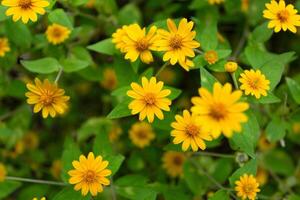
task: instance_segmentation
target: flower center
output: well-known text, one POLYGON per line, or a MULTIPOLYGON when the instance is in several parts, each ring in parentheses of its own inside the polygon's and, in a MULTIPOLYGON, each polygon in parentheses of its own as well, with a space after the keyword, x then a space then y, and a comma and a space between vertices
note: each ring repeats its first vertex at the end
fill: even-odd
POLYGON ((144 97, 145 102, 149 105, 154 105, 156 101, 156 99, 153 93, 147 93, 144 97))
POLYGON ((62 31, 60 29, 56 28, 54 29, 53 30, 53 37, 60 38, 62 35, 62 31))
POLYGON ((141 140, 143 140, 147 139, 147 134, 143 131, 138 131, 137 133, 137 137, 141 140))
POLYGON ((199 132, 199 128, 195 125, 194 124, 190 124, 186 126, 186 133, 190 136, 196 136, 199 132))
POLYGON ((174 165, 178 166, 182 166, 183 161, 181 157, 177 156, 176 155, 173 159, 173 161, 174 165))
POLYGON ((259 85, 260 79, 258 78, 254 78, 253 80, 249 80, 249 84, 251 88, 255 90, 259 89, 259 85))
POLYGON ((216 52, 212 50, 211 51, 207 51, 204 56, 205 60, 210 64, 212 64, 216 63, 218 59, 218 55, 217 52, 216 52))
POLYGON ((53 96, 49 94, 45 93, 47 94, 43 94, 40 96, 40 100, 44 106, 47 106, 52 104, 53 102, 53 96))
POLYGON ((254 185, 248 185, 250 184, 246 185, 245 184, 244 188, 243 188, 245 193, 248 194, 252 193, 254 189, 253 186, 254 185))
POLYGON ((142 52, 146 50, 148 50, 149 46, 149 44, 147 40, 143 38, 139 40, 136 42, 136 50, 140 52, 142 52))
POLYGON ((18 3, 19 7, 21 7, 23 9, 27 9, 31 8, 32 4, 31 0, 19 0, 19 5, 18 3))
POLYGON ((287 10, 283 10, 279 12, 278 11, 277 16, 278 20, 282 23, 287 22, 290 14, 289 13, 287 10))
POLYGON ((96 173, 94 171, 90 170, 88 170, 84 175, 84 177, 83 178, 86 183, 94 183, 96 180, 96 173))
POLYGON ((227 112, 228 112, 226 108, 223 104, 219 103, 220 104, 215 104, 211 107, 209 115, 214 119, 218 121, 219 121, 225 118, 227 114, 227 112))
POLYGON ((170 43, 171 44, 169 44, 172 49, 175 50, 180 49, 182 46, 182 40, 183 40, 181 36, 176 34, 171 38, 170 43))

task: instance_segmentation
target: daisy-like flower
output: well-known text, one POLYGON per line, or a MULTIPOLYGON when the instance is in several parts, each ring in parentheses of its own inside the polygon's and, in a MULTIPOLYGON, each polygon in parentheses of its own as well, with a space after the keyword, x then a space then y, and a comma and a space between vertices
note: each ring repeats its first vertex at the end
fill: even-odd
POLYGON ((180 22, 178 28, 177 27, 173 20, 169 19, 167 20, 167 24, 169 31, 161 29, 158 30, 158 34, 160 38, 156 43, 159 51, 164 51, 165 53, 163 57, 163 61, 170 61, 171 65, 178 63, 187 71, 192 67, 194 67, 194 63, 188 59, 188 57, 192 58, 195 57, 194 48, 200 47, 200 43, 194 40, 196 33, 195 31, 192 31, 194 24, 192 21, 188 22, 184 17, 180 22))
POLYGON ((137 24, 133 24, 128 26, 123 26, 122 30, 118 29, 116 33, 113 34, 113 39, 112 41, 116 44, 116 48, 120 49, 122 53, 126 53, 125 55, 125 59, 129 59, 131 62, 135 62, 140 56, 141 61, 147 64, 153 62, 153 57, 151 51, 152 50, 156 50, 156 48, 155 43, 158 38, 157 34, 156 33, 157 29, 156 26, 152 26, 149 31, 150 32, 146 33, 146 28, 142 28, 137 24))
POLYGON ((166 171, 168 175, 174 178, 183 175, 183 166, 186 159, 185 155, 183 153, 172 151, 168 151, 170 152, 165 152, 162 159, 163 163, 163 167, 166 171))
POLYGON ((62 169, 62 161, 60 160, 54 160, 52 163, 50 170, 51 174, 54 178, 59 180, 60 178, 61 173, 62 169))
POLYGON ((244 12, 248 12, 249 8, 249 2, 250 4, 249 0, 242 0, 241 3, 241 10, 244 12))
POLYGON ((72 164, 75 169, 69 171, 68 173, 71 177, 70 176, 69 183, 71 184, 75 184, 74 189, 77 191, 81 190, 82 195, 85 196, 90 192, 92 196, 96 196, 98 193, 103 191, 103 186, 106 186, 110 184, 110 180, 106 177, 111 175, 111 170, 107 169, 109 162, 102 159, 102 157, 100 156, 95 157, 93 153, 91 151, 86 158, 83 154, 79 157, 79 161, 73 161, 72 164))
POLYGON ((233 91, 232 93, 232 88, 231 84, 227 83, 223 86, 220 83, 216 82, 213 87, 213 93, 211 93, 205 88, 200 88, 199 91, 200 97, 193 97, 191 102, 195 105, 191 109, 192 113, 198 115, 198 120, 201 121, 204 128, 209 130, 214 138, 218 138, 222 132, 226 137, 232 137, 233 131, 240 132, 241 130, 241 123, 248 121, 248 117, 243 112, 249 108, 249 104, 245 102, 239 102, 239 100, 242 95, 242 91, 233 91))
POLYGON ((255 200, 257 193, 260 192, 259 185, 259 184, 253 175, 243 174, 245 175, 241 176, 239 180, 235 182, 236 186, 235 189, 237 193, 237 196, 242 198, 244 200, 248 198, 250 200, 255 200))
POLYGON ((9 16, 13 15, 13 21, 17 22, 20 18, 24 24, 28 23, 29 19, 34 22, 38 21, 37 20, 37 13, 42 15, 46 12, 44 8, 48 6, 49 6, 49 2, 46 0, 3 0, 2 3, 3 6, 9 7, 6 11, 5 15, 9 16))
POLYGON ((158 119, 162 120, 164 117, 162 110, 166 111, 170 111, 171 100, 167 98, 172 92, 168 89, 163 89, 164 83, 161 81, 157 82, 156 78, 152 76, 149 81, 146 77, 142 77, 142 86, 134 82, 131 85, 132 90, 127 91, 128 96, 134 99, 128 106, 132 111, 132 115, 139 114, 139 120, 143 121, 146 117, 151 124, 154 120, 154 115, 156 115, 158 119))
POLYGON ((261 185, 265 185, 268 181, 268 177, 269 177, 268 171, 260 167, 258 167, 256 175, 256 179, 259 184, 261 185))
POLYGON ((241 90, 244 90, 246 95, 252 94, 251 95, 256 97, 256 99, 258 99, 262 96, 267 96, 267 92, 270 88, 270 81, 266 79, 265 75, 260 72, 262 71, 258 70, 254 71, 253 69, 249 70, 246 70, 240 75, 239 82, 243 83, 242 84, 240 87, 241 90))
POLYGON ((226 0, 208 0, 208 3, 212 5, 216 4, 220 4, 224 2, 226 0))
POLYGON ((103 71, 103 78, 100 83, 103 88, 110 90, 114 90, 116 88, 118 83, 116 74, 114 69, 110 68, 105 68, 103 71))
POLYGON ((291 4, 286 5, 285 1, 281 0, 278 2, 274 0, 271 0, 271 2, 266 4, 266 8, 263 12, 263 14, 264 18, 272 20, 268 23, 268 28, 273 29, 274 27, 275 32, 279 32, 282 28, 283 31, 289 30, 294 33, 298 32, 296 26, 300 26, 300 15, 296 14, 299 12, 294 8, 295 7, 291 4))
MULTIPOLYGON (((40 199, 36 197, 31 200, 38 200, 40 199)), ((39 200, 47 200, 45 199, 47 198, 43 197, 39 200)))
POLYGON ((175 116, 176 122, 174 122, 170 125, 175 129, 171 131, 171 136, 174 136, 173 143, 176 144, 182 143, 182 150, 185 151, 191 146, 193 151, 197 151, 199 148, 203 151, 206 147, 205 140, 207 141, 211 141, 213 139, 208 131, 203 129, 203 128, 199 122, 200 122, 197 118, 197 116, 193 114, 191 115, 188 110, 184 110, 183 112, 183 116, 177 115, 175 116))
POLYGON ((1 162, 0 165, 0 182, 3 182, 5 179, 7 172, 5 167, 1 162))
POLYGON ((8 41, 8 39, 6 38, 0 38, 0 57, 4 57, 6 53, 10 51, 10 47, 8 41))
POLYGON ((27 103, 29 104, 33 104, 35 105, 33 110, 35 114, 36 113, 40 112, 42 109, 42 114, 43 118, 47 118, 50 113, 50 117, 55 117, 57 113, 62 114, 66 111, 67 107, 67 103, 70 99, 69 96, 64 96, 65 92, 63 89, 58 88, 57 84, 53 84, 48 81, 47 79, 42 82, 37 78, 35 80, 35 84, 29 83, 26 85, 29 91, 25 94, 27 98, 28 96, 27 103))
POLYGON ((212 50, 205 52, 204 57, 204 58, 208 63, 210 65, 215 64, 218 60, 218 55, 216 51, 212 50))
POLYGON ((48 41, 54 45, 60 44, 64 42, 64 41, 68 39, 71 32, 67 27, 57 24, 51 24, 53 25, 49 25, 46 31, 46 36, 48 41))
POLYGON ((129 131, 129 137, 134 145, 135 145, 140 148, 144 148, 144 147, 148 146, 155 137, 155 134, 152 129, 151 125, 145 122, 138 122, 133 125, 129 131))
POLYGON ((120 125, 114 124, 110 131, 108 135, 109 139, 109 141, 113 143, 117 141, 122 133, 122 129, 118 126, 120 125))

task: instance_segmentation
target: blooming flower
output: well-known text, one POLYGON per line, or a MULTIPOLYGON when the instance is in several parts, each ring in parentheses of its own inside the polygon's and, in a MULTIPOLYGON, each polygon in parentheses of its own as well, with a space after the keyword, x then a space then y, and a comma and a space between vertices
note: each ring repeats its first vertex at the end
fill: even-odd
POLYGON ((71 32, 67 27, 57 24, 51 24, 53 25, 49 25, 46 31, 46 36, 48 41, 54 45, 60 44, 64 42, 67 38, 68 39, 71 32))
POLYGON ((138 122, 133 125, 129 131, 129 137, 134 145, 135 145, 140 148, 143 148, 149 145, 151 141, 155 138, 155 134, 152 129, 151 125, 145 122, 138 122))
POLYGON ((165 152, 163 155, 162 162, 163 160, 163 168, 166 170, 167 174, 174 178, 183 175, 183 166, 186 159, 185 155, 183 153, 172 151, 168 151, 170 152, 165 152))
POLYGON ((271 0, 271 2, 266 4, 266 8, 263 12, 263 14, 264 18, 272 20, 268 23, 268 28, 272 29, 273 27, 275 31, 275 32, 279 32, 282 28, 283 31, 289 30, 294 33, 298 32, 296 26, 300 26, 300 15, 297 14, 298 11, 296 10, 292 4, 290 4, 286 5, 285 1, 281 0, 278 2, 274 0, 271 0))
POLYGON ((259 184, 261 185, 265 185, 268 181, 268 177, 269 177, 268 171, 260 167, 258 167, 256 175, 256 179, 259 184))
POLYGON ((265 75, 262 74, 260 70, 253 71, 255 70, 252 69, 250 70, 246 70, 240 75, 239 82, 243 83, 242 84, 240 87, 241 90, 244 90, 246 95, 248 95, 250 94, 258 99, 262 96, 267 96, 267 92, 270 88, 270 81, 266 79, 265 75))
POLYGON ((164 83, 161 81, 157 82, 156 78, 152 76, 150 80, 143 76, 142 81, 142 86, 134 82, 131 85, 132 90, 127 91, 128 96, 134 99, 128 106, 132 111, 133 116, 134 115, 139 113, 139 120, 143 120, 147 117, 148 120, 151 124, 154 120, 154 115, 156 115, 158 119, 162 120, 164 117, 162 110, 170 111, 171 100, 166 97, 169 96, 171 92, 169 89, 163 89, 164 83))
POLYGON ((200 47, 200 43, 194 40, 196 33, 195 31, 192 31, 194 24, 192 21, 188 22, 184 17, 180 22, 178 28, 177 27, 173 20, 169 19, 167 20, 167 24, 169 31, 161 29, 158 30, 158 34, 160 38, 156 43, 159 51, 165 51, 163 58, 164 61, 170 61, 171 65, 176 65, 174 64, 179 63, 185 70, 190 71, 188 70, 195 65, 188 57, 195 57, 195 53, 192 49, 200 47))
POLYGON ((183 111, 183 116, 177 115, 175 116, 176 122, 173 122, 171 125, 174 130, 172 130, 171 134, 174 138, 173 143, 176 144, 182 143, 182 150, 185 151, 191 146, 193 151, 197 151, 198 149, 199 148, 203 150, 206 148, 206 144, 205 144, 204 140, 209 141, 213 139, 208 131, 203 129, 199 120, 197 120, 197 116, 193 114, 192 115, 186 110, 183 111))
POLYGON ((45 14, 45 7, 49 6, 49 2, 45 0, 3 0, 2 2, 2 6, 11 7, 7 9, 5 15, 9 16, 13 15, 13 21, 17 21, 22 18, 22 22, 26 24, 29 20, 29 19, 34 22, 38 21, 37 20, 37 13, 42 15, 45 14))
POLYGON ((226 0, 208 0, 208 3, 212 5, 216 4, 220 4, 224 2, 226 0))
POLYGON ((127 25, 123 25, 125 26, 121 26, 123 27, 118 29, 112 34, 112 41, 115 45, 115 47, 121 51, 123 53, 125 53, 126 44, 123 39, 123 38, 128 35, 127 34, 125 30, 128 26, 127 25))
POLYGON ((218 55, 216 51, 212 50, 205 52, 204 57, 204 58, 208 63, 210 65, 215 64, 218 60, 218 55))
POLYGON ((256 194, 261 191, 260 190, 259 187, 259 183, 258 183, 253 175, 243 174, 245 175, 241 176, 239 180, 235 182, 236 186, 235 189, 237 192, 237 196, 242 198, 244 200, 248 198, 249 200, 253 200, 256 198, 256 194))
POLYGON ((70 184, 75 184, 74 189, 77 191, 81 190, 82 196, 86 196, 90 190, 91 195, 95 197, 98 193, 103 191, 103 186, 106 186, 110 184, 110 180, 106 178, 107 176, 111 175, 111 170, 107 169, 109 162, 102 159, 102 157, 100 156, 95 157, 93 153, 91 151, 86 158, 83 154, 79 157, 79 161, 76 160, 72 162, 72 164, 75 169, 69 171, 68 174, 72 177, 68 180, 70 184))
POLYGON ((35 84, 28 83, 27 85, 26 85, 29 90, 30 91, 25 94, 27 98, 28 96, 27 103, 29 104, 33 104, 35 105, 33 110, 35 114, 36 113, 42 110, 42 114, 43 118, 47 118, 50 113, 50 117, 55 117, 57 113, 62 114, 66 111, 67 107, 67 101, 69 100, 69 96, 64 96, 65 91, 62 89, 58 88, 57 84, 53 84, 48 81, 47 79, 42 82, 37 78, 35 80, 35 84))
POLYGON ((204 128, 209 130, 214 138, 218 138, 222 132, 226 137, 232 137, 233 131, 240 132, 241 130, 241 123, 247 121, 247 116, 243 112, 249 108, 248 103, 244 102, 239 102, 239 100, 242 95, 242 91, 233 91, 232 93, 232 88, 231 84, 227 83, 223 86, 220 83, 216 82, 213 87, 213 94, 203 87, 199 89, 199 93, 201 97, 193 97, 191 102, 195 105, 191 109, 192 113, 198 115, 198 120, 201 121, 204 128))
POLYGON ((6 53, 10 51, 10 47, 8 41, 8 39, 6 38, 0 38, 0 57, 4 57, 6 53))
POLYGON ((111 90, 115 89, 117 86, 117 77, 114 69, 110 68, 105 68, 103 72, 103 78, 100 83, 102 87, 106 89, 111 90))
POLYGON ((1 162, 0 165, 0 182, 3 182, 5 179, 7 172, 5 167, 1 162))
POLYGON ((230 61, 228 62, 224 65, 224 67, 226 72, 233 73, 237 70, 238 66, 238 64, 236 62, 230 61))

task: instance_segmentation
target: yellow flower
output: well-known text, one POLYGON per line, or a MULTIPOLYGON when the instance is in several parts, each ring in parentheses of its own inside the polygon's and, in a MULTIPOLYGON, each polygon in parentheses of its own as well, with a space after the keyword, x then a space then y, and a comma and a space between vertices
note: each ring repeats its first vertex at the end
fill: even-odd
POLYGON ((26 134, 25 135, 22 139, 23 143, 25 144, 25 148, 32 150, 37 148, 39 144, 39 139, 36 133, 32 132, 30 132, 26 134))
POLYGON ((158 30, 158 35, 159 33, 160 39, 156 43, 159 51, 166 51, 163 57, 163 61, 170 61, 171 65, 178 63, 187 71, 192 67, 194 67, 194 63, 187 57, 195 57, 194 48, 200 47, 200 43, 194 40, 196 33, 195 31, 192 31, 194 24, 192 21, 188 22, 184 17, 180 22, 178 28, 174 22, 170 19, 167 20, 167 24, 169 32, 162 29, 158 30))
POLYGON ((110 68, 106 68, 105 70, 104 68, 103 75, 103 79, 101 81, 101 86, 106 89, 111 90, 115 89, 117 86, 117 79, 116 74, 114 69, 110 68))
POLYGON ((57 24, 51 24, 53 25, 49 25, 46 31, 46 35, 47 39, 51 44, 55 45, 63 43, 64 41, 68 39, 71 32, 71 30, 64 26, 57 24))
POLYGON ((0 182, 3 182, 5 179, 7 172, 5 167, 1 162, 0 165, 0 182))
POLYGON ((208 0, 209 4, 213 5, 216 4, 220 4, 224 2, 226 0, 208 0))
MULTIPOLYGON (((44 198, 43 196, 40 200, 46 200, 45 196, 44 198)), ((39 200, 36 196, 35 198, 31 199, 34 200, 39 200)))
POLYGON ((57 179, 60 179, 62 168, 62 164, 61 160, 54 160, 52 163, 50 170, 52 176, 57 179))
POLYGON ((293 133, 298 134, 300 133, 300 122, 294 122, 292 126, 293 133))
POLYGON ((118 140, 122 132, 122 130, 118 125, 114 125, 111 129, 108 136, 111 143, 112 141, 112 143, 118 140))
POLYGON ((244 12, 248 12, 249 8, 249 0, 242 0, 241 5, 241 10, 244 12))
POLYGON ((25 145, 23 141, 21 140, 19 140, 15 145, 14 152, 16 157, 17 156, 24 153, 25 149, 25 145))
POLYGON ((218 55, 216 51, 212 50, 205 52, 204 57, 204 58, 208 63, 210 65, 215 64, 218 60, 218 55))
POLYGON ((238 66, 238 64, 236 62, 230 61, 228 62, 224 65, 224 67, 226 72, 233 73, 237 70, 238 66))
POLYGON ((174 178, 183 175, 183 166, 186 159, 185 155, 183 153, 172 151, 168 151, 170 152, 165 152, 162 159, 163 163, 163 168, 166 170, 167 174, 174 178))
POLYGON ((139 120, 143 120, 147 117, 148 120, 151 124, 154 120, 154 114, 161 120, 165 118, 164 117, 162 110, 170 111, 171 100, 167 98, 172 92, 168 89, 163 89, 164 83, 161 81, 157 82, 156 78, 152 76, 149 81, 146 77, 142 77, 142 86, 134 82, 131 85, 132 90, 127 91, 128 96, 134 99, 128 106, 132 111, 132 115, 139 114, 139 120))
POLYGON ((92 195, 92 196, 96 196, 98 192, 102 192, 103 190, 103 186, 106 186, 110 184, 110 180, 106 177, 110 175, 111 175, 111 170, 107 169, 108 164, 110 163, 107 161, 103 160, 101 156, 97 156, 96 159, 92 152, 90 152, 86 158, 84 155, 80 155, 79 161, 73 161, 72 164, 75 169, 71 170, 67 173, 72 177, 68 180, 70 184, 75 184, 74 189, 77 191, 81 190, 82 195, 84 196, 88 195, 89 190, 92 195))
POLYGON ((162 71, 159 73, 158 78, 160 80, 169 85, 171 84, 175 84, 174 83, 176 80, 176 72, 170 68, 168 67, 166 68, 162 71))
POLYGON ((48 81, 47 79, 42 82, 37 78, 35 80, 35 84, 28 83, 26 86, 30 91, 25 94, 27 98, 28 96, 27 103, 30 104, 35 104, 33 112, 36 113, 42 110, 42 114, 43 118, 47 118, 50 113, 50 117, 55 117, 57 113, 62 114, 66 111, 67 107, 67 101, 69 100, 69 96, 64 96, 65 91, 62 89, 58 88, 57 84, 53 84, 48 81))
POLYGON ((129 131, 129 137, 134 145, 135 145, 140 148, 143 148, 150 145, 151 141, 155 138, 155 134, 152 129, 151 125, 145 122, 138 122, 133 125, 129 131))
POLYGON ((197 151, 199 147, 202 150, 206 149, 206 145, 204 141, 204 140, 209 141, 213 140, 210 134, 207 130, 204 130, 200 122, 197 118, 197 116, 193 114, 191 115, 188 110, 184 110, 183 112, 183 116, 177 115, 175 116, 176 122, 174 122, 170 125, 175 129, 171 131, 171 136, 174 136, 173 143, 176 144, 182 143, 182 150, 185 151, 191 146, 192 150, 197 151))
POLYGON ((129 59, 132 63, 136 61, 139 56, 141 60, 141 61, 147 64, 153 62, 153 58, 152 54, 150 50, 156 50, 155 42, 157 41, 158 37, 156 33, 157 28, 154 26, 151 27, 148 33, 146 33, 146 28, 142 28, 137 24, 133 24, 128 26, 123 26, 122 29, 123 30, 119 29, 113 34, 113 38, 112 42, 116 44, 116 48, 120 49, 122 53, 126 53, 125 55, 125 59, 129 59))
POLYGON ((246 95, 248 95, 250 94, 258 99, 262 96, 267 96, 267 92, 270 88, 269 83, 270 85, 270 81, 266 79, 265 75, 262 74, 260 70, 253 71, 255 70, 251 69, 249 72, 249 70, 245 70, 240 76, 239 80, 242 84, 240 87, 241 90, 244 90, 246 95))
POLYGON ((45 0, 3 0, 2 2, 2 6, 11 7, 7 9, 5 15, 9 16, 13 15, 13 21, 17 21, 22 18, 22 22, 26 24, 29 20, 29 19, 34 22, 38 21, 37 20, 37 13, 42 15, 45 14, 45 7, 49 6, 49 2, 45 0))
POLYGON ((265 185, 267 183, 268 179, 268 172, 264 169, 260 167, 259 167, 257 171, 256 178, 257 182, 261 185, 265 185))
POLYGON ((193 113, 198 115, 198 120, 202 122, 203 127, 210 130, 213 137, 218 138, 222 132, 226 137, 232 137, 233 131, 240 132, 241 130, 241 123, 247 121, 248 119, 246 115, 243 112, 249 108, 249 104, 245 102, 239 102, 239 100, 242 95, 242 91, 233 91, 232 93, 232 88, 231 84, 227 83, 223 86, 220 83, 216 82, 213 87, 213 93, 210 93, 207 89, 203 88, 199 88, 199 93, 201 97, 193 97, 191 102, 195 105, 190 109, 193 113))
POLYGON ((278 2, 274 0, 271 0, 271 2, 266 4, 266 8, 263 12, 263 14, 264 18, 272 20, 268 23, 268 28, 272 29, 273 27, 275 31, 275 32, 279 32, 282 28, 283 31, 289 30, 294 33, 298 32, 296 26, 300 26, 300 15, 297 14, 298 11, 296 10, 292 4, 290 4, 286 5, 285 1, 281 0, 278 2))
POLYGON ((260 190, 259 187, 259 183, 258 183, 253 175, 243 174, 245 175, 241 176, 239 180, 235 182, 236 186, 235 189, 237 192, 237 196, 242 198, 244 200, 248 198, 249 200, 253 200, 256 198, 256 194, 261 191, 260 190))
POLYGON ((93 8, 95 5, 96 0, 88 0, 87 4, 86 2, 86 7, 89 8, 93 8))
POLYGON ((276 143, 270 143, 267 139, 264 133, 262 134, 261 135, 258 142, 258 147, 260 150, 261 151, 267 151, 273 149, 276 145, 276 143))
POLYGON ((10 51, 10 47, 8 41, 8 39, 6 38, 0 38, 0 57, 4 57, 6 53, 10 51))

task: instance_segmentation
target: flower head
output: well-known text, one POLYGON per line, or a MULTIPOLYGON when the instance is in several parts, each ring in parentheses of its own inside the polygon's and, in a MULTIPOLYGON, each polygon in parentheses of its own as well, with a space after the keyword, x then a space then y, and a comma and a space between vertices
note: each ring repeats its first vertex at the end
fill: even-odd
POLYGON ((155 134, 152 129, 151 125, 145 122, 138 122, 133 125, 129 131, 129 137, 134 145, 135 145, 140 148, 143 148, 149 145, 151 141, 155 138, 155 134))
POLYGON ((264 133, 262 134, 261 135, 258 142, 258 146, 259 150, 263 152, 266 151, 273 149, 276 145, 276 143, 272 143, 267 140, 269 139, 267 139, 265 134, 264 133))
POLYGON ((123 26, 122 29, 118 29, 113 35, 113 39, 112 41, 116 44, 116 48, 120 49, 121 52, 126 53, 125 55, 125 59, 129 59, 132 63, 136 61, 139 56, 141 60, 141 61, 147 64, 153 62, 153 57, 151 51, 152 50, 156 50, 156 48, 155 43, 158 38, 157 34, 156 33, 157 28, 154 26, 151 27, 148 33, 146 33, 146 28, 142 28, 137 24, 133 24, 128 26, 123 26))
POLYGON ((170 152, 165 152, 163 155, 162 162, 163 160, 163 168, 166 170, 167 174, 174 178, 183 175, 183 166, 186 159, 185 155, 183 153, 172 151, 168 151, 170 152))
POLYGON ((57 24, 53 24, 49 26, 48 27, 46 31, 47 40, 54 45, 60 44, 64 42, 67 38, 68 39, 71 32, 67 27, 57 24))
POLYGON ((172 19, 167 19, 167 24, 169 31, 164 30, 162 29, 158 30, 158 34, 160 38, 156 43, 159 51, 165 51, 163 58, 164 61, 170 61, 171 65, 176 65, 174 64, 179 63, 184 69, 188 71, 195 64, 187 57, 195 57, 194 48, 200 47, 200 43, 194 40, 196 33, 195 31, 192 31, 194 24, 192 21, 188 22, 184 17, 180 22, 178 28, 172 19))
MULTIPOLYGON (((31 200, 38 200, 40 199, 36 197, 31 200)), ((47 198, 43 197, 39 200, 47 200, 45 199, 47 198)))
POLYGON ((111 170, 107 169, 109 162, 102 159, 102 157, 100 156, 95 157, 93 153, 91 151, 86 158, 83 154, 79 157, 79 161, 73 161, 72 164, 75 169, 69 171, 68 173, 71 177, 70 176, 69 183, 71 184, 75 184, 74 189, 77 191, 81 190, 82 196, 86 196, 90 190, 91 195, 95 197, 98 193, 103 191, 103 186, 106 186, 110 184, 110 180, 106 177, 112 174, 111 170))
POLYGON ((62 170, 62 164, 61 160, 54 160, 52 163, 50 170, 52 176, 57 179, 60 179, 61 174, 62 170))
POLYGON ((243 174, 245 175, 241 176, 239 180, 235 182, 236 186, 235 189, 237 193, 237 196, 242 198, 244 200, 248 198, 249 200, 253 200, 256 198, 256 194, 261 191, 260 190, 259 187, 259 183, 258 183, 253 175, 243 174))
POLYGON ((248 12, 249 8, 249 6, 250 0, 242 0, 241 3, 241 10, 244 12, 248 12))
POLYGON ((170 111, 171 100, 167 98, 172 92, 168 89, 163 89, 164 83, 161 81, 157 82, 156 78, 152 76, 150 80, 143 76, 141 86, 135 82, 130 84, 132 89, 126 92, 128 96, 134 99, 128 106, 132 111, 133 116, 134 115, 139 113, 139 120, 143 120, 147 117, 148 120, 151 124, 154 120, 154 115, 156 115, 158 119, 162 120, 164 117, 162 110, 170 111))
POLYGON ((3 182, 5 179, 7 172, 5 167, 1 162, 0 165, 0 182, 3 182))
POLYGON ((171 134, 174 138, 172 143, 177 144, 182 143, 182 150, 185 151, 191 146, 191 147, 193 151, 197 151, 199 149, 204 150, 206 147, 205 140, 211 142, 212 138, 210 134, 207 130, 204 130, 199 120, 198 120, 196 115, 192 114, 192 115, 186 110, 183 111, 183 116, 177 115, 175 116, 176 122, 173 122, 171 125, 174 130, 172 130, 171 134))
POLYGON ((232 137, 233 131, 240 132, 241 130, 241 123, 246 122, 248 118, 243 112, 249 108, 248 103, 243 102, 239 102, 239 100, 242 95, 242 91, 233 91, 232 93, 232 88, 231 84, 227 83, 223 86, 220 83, 216 82, 213 87, 213 93, 211 93, 205 88, 200 88, 199 91, 200 96, 191 98, 194 105, 191 109, 192 113, 198 115, 198 120, 201 121, 204 128, 209 130, 214 138, 218 138, 222 132, 226 137, 232 137))
POLYGON ((282 28, 283 31, 289 30, 294 33, 298 32, 296 26, 300 26, 300 15, 297 14, 298 11, 296 10, 292 4, 290 4, 286 5, 285 1, 281 0, 278 2, 274 0, 271 0, 271 2, 266 4, 266 8, 263 12, 263 17, 271 20, 268 25, 268 28, 272 29, 273 27, 275 31, 275 32, 279 32, 282 28))
POLYGON ((96 0, 88 0, 86 4, 85 3, 85 7, 89 8, 93 8, 95 6, 96 0))
POLYGON ((2 6, 11 7, 7 9, 5 15, 9 16, 13 15, 13 21, 17 21, 22 18, 22 22, 26 24, 29 20, 29 19, 34 22, 38 21, 37 20, 37 13, 42 15, 45 14, 45 7, 49 6, 49 2, 45 0, 3 0, 2 2, 2 6))
POLYGON ((252 69, 250 70, 246 70, 240 75, 239 82, 243 83, 242 84, 240 87, 241 90, 244 90, 246 95, 248 95, 250 94, 258 99, 262 96, 267 96, 267 92, 270 88, 270 81, 266 79, 265 75, 262 74, 260 70, 253 71, 255 70, 252 69))
POLYGON ((4 57, 6 53, 10 51, 10 47, 8 41, 8 39, 6 38, 0 38, 0 57, 4 57))
POLYGON ((110 142, 112 142, 112 143, 118 140, 120 136, 122 133, 122 129, 116 124, 114 124, 114 125, 111 129, 108 135, 110 142))
POLYGON ((115 89, 116 88, 118 83, 117 81, 117 77, 114 69, 110 68, 105 68, 103 72, 103 79, 101 81, 101 86, 106 89, 111 90, 115 89))
POLYGON ((42 114, 43 118, 47 118, 50 113, 50 117, 55 117, 57 113, 62 114, 66 111, 67 107, 67 101, 69 100, 69 96, 64 96, 65 91, 62 89, 58 88, 57 84, 53 84, 48 81, 47 79, 42 82, 37 78, 35 80, 35 84, 29 83, 26 85, 29 91, 25 94, 27 98, 28 96, 27 103, 30 104, 34 104, 34 110, 33 108, 34 113, 40 112, 42 109, 42 114))
POLYGON ((264 185, 268 182, 268 178, 269 176, 268 171, 260 167, 257 169, 256 179, 257 181, 260 185, 264 185))
POLYGON ((207 62, 209 65, 215 64, 218 60, 218 55, 216 51, 212 50, 205 52, 204 57, 204 58, 207 62))
POLYGON ((236 62, 230 61, 228 62, 224 65, 224 67, 226 72, 233 73, 237 70, 238 66, 238 64, 236 62))
POLYGON ((22 139, 23 143, 25 144, 25 148, 32 150, 37 148, 39 144, 39 140, 38 135, 34 132, 30 132, 26 134, 25 134, 23 138, 22 139))
POLYGON ((224 2, 226 0, 208 0, 208 3, 212 5, 216 4, 220 4, 224 2))

